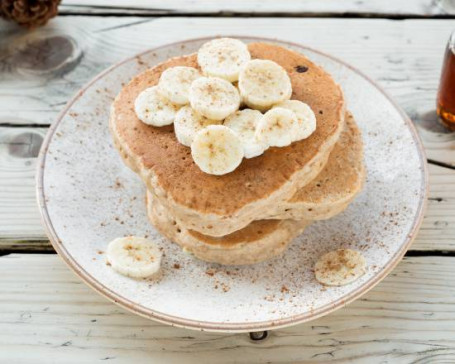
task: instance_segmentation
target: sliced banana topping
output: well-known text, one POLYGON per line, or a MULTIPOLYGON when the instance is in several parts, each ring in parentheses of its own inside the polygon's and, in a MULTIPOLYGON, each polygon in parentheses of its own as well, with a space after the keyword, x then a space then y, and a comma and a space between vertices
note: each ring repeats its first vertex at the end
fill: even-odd
POLYGON ((290 79, 285 69, 273 61, 256 59, 248 62, 245 67, 241 71, 239 77, 239 89, 243 100, 249 107, 263 111, 268 109, 277 103, 290 99, 292 92, 292 87, 290 79))
POLYGON ((291 81, 285 69, 275 62, 269 60, 257 59, 252 60, 247 45, 236 39, 220 37, 202 45, 197 55, 197 59, 203 73, 193 67, 177 66, 166 69, 161 75, 158 85, 146 89, 136 98, 134 108, 139 119, 147 124, 159 127, 174 123, 174 130, 177 140, 182 144, 190 147, 195 163, 206 173, 220 175, 232 172, 240 164, 243 157, 248 158, 259 156, 270 147, 283 147, 310 136, 316 130, 316 116, 308 105, 298 100, 290 100, 292 93, 291 81), (243 110, 238 111, 241 104, 243 110))
POLYGON ((314 269, 316 278, 322 284, 329 286, 342 286, 351 283, 366 273, 366 261, 360 252, 349 249, 340 249, 338 250, 329 252, 321 257, 317 262, 314 269))
POLYGON ((155 274, 159 271, 161 262, 162 254, 157 245, 153 242, 147 239, 133 236, 118 238, 109 243, 107 250, 107 260, 113 269, 119 273, 129 277, 138 278, 146 278, 155 274))
POLYGON ((170 100, 173 104, 184 105, 189 103, 189 89, 192 82, 201 76, 200 72, 196 69, 192 67, 177 66, 166 69, 161 75, 158 85, 159 92, 166 98, 170 100))
POLYGON ((292 142, 294 129, 295 131, 298 123, 296 114, 290 110, 281 107, 277 107, 270 110, 264 114, 257 127, 255 134, 256 140, 269 146, 282 147, 290 145, 292 142))
POLYGON ((218 120, 222 120, 235 111, 238 110, 240 103, 240 96, 236 88, 229 82, 221 78, 209 77, 201 77, 191 84, 189 96, 191 107, 199 113, 209 119, 218 120))
POLYGON ((247 45, 236 39, 228 38, 221 38, 219 39, 215 39, 202 45, 198 52, 197 58, 199 64, 205 75, 222 78, 230 82, 234 82, 238 79, 240 71, 251 58, 247 45))
POLYGON ((223 175, 234 171, 240 164, 244 155, 243 145, 240 139, 234 131, 223 125, 210 125, 197 133, 191 146, 191 151, 193 159, 202 171, 209 174, 218 175, 223 175))
POLYGON ((267 145, 258 141, 255 136, 255 132, 258 124, 262 118, 262 113, 256 110, 245 109, 235 112, 226 118, 223 125, 227 126, 235 132, 241 140, 243 145, 245 158, 252 158, 261 155, 267 149, 267 145))
POLYGON ((210 125, 220 124, 220 121, 208 119, 195 111, 189 106, 184 106, 177 112, 174 123, 174 131, 178 141, 182 144, 186 146, 190 147, 192 143, 197 132, 201 130, 210 125))
POLYGON ((146 89, 137 96, 134 107, 137 117, 143 122, 149 125, 159 127, 172 124, 179 107, 172 103, 158 92, 158 87, 154 86, 146 89))
POLYGON ((293 134, 293 140, 291 141, 296 141, 308 138, 316 129, 316 117, 312 109, 306 104, 298 100, 287 100, 275 105, 276 107, 280 107, 291 110, 296 114, 298 122, 297 128, 293 134))

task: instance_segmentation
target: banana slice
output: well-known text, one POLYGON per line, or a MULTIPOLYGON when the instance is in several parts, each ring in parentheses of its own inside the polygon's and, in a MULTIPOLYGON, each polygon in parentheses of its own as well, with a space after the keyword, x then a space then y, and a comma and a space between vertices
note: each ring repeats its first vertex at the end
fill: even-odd
POLYGON ((223 78, 230 82, 238 80, 240 70, 251 58, 250 54, 246 45, 237 39, 227 38, 222 38, 218 39, 215 39, 202 45, 198 52, 198 63, 205 74, 209 76, 223 78))
POLYGON ((366 273, 366 262, 361 253, 350 249, 340 249, 338 250, 329 252, 321 257, 317 262, 314 269, 316 278, 322 284, 329 286, 342 286, 353 282, 366 273))
POLYGON ((275 107, 264 114, 257 127, 255 134, 257 140, 269 146, 283 147, 291 144, 293 140, 293 134, 297 127, 298 123, 295 113, 287 109, 279 107, 275 107))
POLYGON ((316 117, 312 109, 306 104, 298 100, 286 100, 274 106, 276 107, 280 107, 291 110, 296 114, 298 122, 298 126, 295 131, 293 141, 296 141, 308 138, 316 129, 316 117))
POLYGON ((238 110, 240 103, 240 96, 236 88, 230 83, 224 79, 211 77, 202 77, 197 79, 191 84, 189 96, 191 106, 199 113, 209 119, 218 120, 222 120, 235 111, 238 110))
POLYGON ((248 62, 245 67, 241 70, 239 77, 239 89, 243 100, 249 107, 263 111, 268 109, 277 103, 290 99, 292 92, 292 87, 290 79, 285 69, 273 61, 256 59, 248 62))
POLYGON ((234 131, 223 125, 210 125, 197 133, 191 146, 191 150, 192 156, 195 162, 203 172, 215 175, 223 175, 234 171, 240 164, 244 155, 243 146, 241 141, 234 131))
POLYGON ((172 103, 158 92, 158 87, 154 86, 146 89, 137 96, 134 107, 137 117, 143 122, 149 125, 159 127, 172 124, 179 107, 172 103))
POLYGON ((173 104, 184 105, 189 103, 188 95, 190 86, 192 82, 201 76, 200 72, 196 69, 192 67, 177 66, 166 69, 161 75, 158 85, 159 92, 166 98, 170 100, 173 104))
POLYGON ((186 146, 190 147, 192 143, 197 132, 210 125, 220 124, 220 121, 208 119, 198 113, 189 106, 184 106, 177 112, 174 123, 174 130, 178 141, 182 144, 186 146))
POLYGON ((258 124, 262 117, 262 113, 256 110, 245 109, 235 112, 226 118, 223 125, 227 126, 235 132, 241 140, 243 145, 245 158, 252 158, 261 155, 267 149, 267 145, 258 141, 255 137, 255 131, 258 124))
POLYGON ((118 238, 109 243, 107 250, 107 260, 115 271, 126 276, 136 278, 146 278, 155 274, 159 271, 161 262, 162 254, 157 245, 153 242, 144 238, 132 236, 128 237, 118 238))

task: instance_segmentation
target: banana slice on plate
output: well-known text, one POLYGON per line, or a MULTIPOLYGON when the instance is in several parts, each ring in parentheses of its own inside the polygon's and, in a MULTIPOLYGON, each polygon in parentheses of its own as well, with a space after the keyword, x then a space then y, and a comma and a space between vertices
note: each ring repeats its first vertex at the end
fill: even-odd
POLYGON ((191 151, 193 159, 200 169, 206 173, 216 175, 223 175, 234 171, 240 164, 244 156, 243 146, 241 141, 234 131, 223 125, 210 125, 197 133, 191 146, 191 151))
POLYGON ((256 59, 248 62, 245 67, 241 70, 239 77, 239 88, 242 99, 250 108, 257 109, 263 111, 268 109, 277 103, 290 99, 292 92, 292 87, 290 79, 285 69, 273 61, 256 59))
POLYGON ((274 106, 276 107, 280 107, 291 110, 296 114, 298 123, 297 127, 293 136, 293 141, 296 141, 308 138, 316 129, 316 117, 313 111, 307 104, 302 102, 298 100, 286 100, 274 106))
POLYGON ((256 110, 246 109, 235 112, 226 118, 223 124, 233 130, 239 137, 243 144, 245 158, 252 158, 261 155, 267 149, 267 145, 258 141, 255 136, 255 132, 258 124, 262 118, 262 113, 256 110))
POLYGON ((366 273, 366 263, 365 259, 361 253, 357 251, 349 249, 340 249, 338 250, 332 251, 322 256, 317 262, 314 269, 316 278, 322 284, 329 286, 342 286, 353 282, 366 273))
POLYGON ((166 98, 170 100, 173 104, 184 105, 189 103, 188 95, 190 86, 192 82, 201 76, 200 72, 196 69, 192 67, 177 66, 166 69, 161 75, 158 85, 159 92, 166 98))
POLYGON ((158 92, 158 87, 154 86, 146 89, 137 96, 134 106, 137 117, 143 122, 149 125, 159 127, 172 124, 179 108, 180 107, 172 103, 158 92))
POLYGON ((264 114, 257 127, 255 134, 257 140, 269 146, 282 147, 290 145, 293 140, 293 133, 296 129, 298 124, 297 117, 293 111, 279 107, 275 107, 264 114))
POLYGON ((155 274, 159 271, 161 262, 162 254, 158 246, 153 242, 147 239, 133 236, 118 238, 109 243, 107 250, 107 260, 113 269, 119 273, 132 278, 146 278, 155 274))
POLYGON ((202 77, 197 79, 191 84, 190 89, 189 97, 192 108, 207 118, 215 120, 222 120, 235 111, 238 110, 240 103, 240 96, 237 89, 229 82, 221 78, 209 77, 202 77))
POLYGON ((195 111, 189 106, 183 106, 177 113, 174 122, 174 130, 177 140, 182 144, 186 146, 190 147, 192 143, 197 132, 201 130, 210 125, 214 125, 222 123, 220 121, 208 119, 195 111))
POLYGON ((251 58, 248 48, 244 43, 236 39, 230 38, 218 38, 203 44, 199 50, 197 55, 198 63, 205 74, 209 76, 223 78, 230 82, 234 82, 238 79, 240 70, 251 58))

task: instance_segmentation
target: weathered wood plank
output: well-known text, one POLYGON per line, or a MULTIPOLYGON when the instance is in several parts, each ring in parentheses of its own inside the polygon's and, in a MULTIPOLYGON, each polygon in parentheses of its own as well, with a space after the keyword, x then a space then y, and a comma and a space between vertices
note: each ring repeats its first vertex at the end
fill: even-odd
MULTIPOLYGON (((447 36, 455 24, 452 20, 402 21, 335 19, 312 19, 170 18, 60 17, 50 22, 49 26, 28 34, 9 25, 0 28, 0 47, 7 50, 0 59, 0 123, 25 124, 50 124, 68 99, 90 78, 111 64, 147 48, 189 37, 223 34, 242 34, 246 25, 250 34, 288 39, 307 44, 339 56, 369 74, 385 87, 411 116, 420 128, 430 158, 454 165, 455 134, 445 134, 438 125, 433 111, 443 50, 447 36), (38 46, 38 51, 28 50, 30 43, 38 46)), ((6 216, 0 223, 0 237, 12 241, 44 238, 35 207, 33 185, 34 162, 4 154, 11 147, 3 145, 1 169, 3 188, 0 192, 0 216, 6 216)), ((454 211, 453 184, 453 171, 434 169, 439 176, 433 187, 429 212, 418 241, 414 245, 414 249, 432 250, 437 249, 454 250, 452 216, 445 211, 454 211)))
POLYGON ((28 34, 10 25, 0 28, 0 47, 7 50, 0 59, 0 124, 50 124, 71 96, 91 78, 110 65, 145 49, 185 38, 218 34, 243 34, 246 25, 252 35, 275 37, 296 41, 331 53, 354 65, 378 81, 397 101, 419 126, 430 158, 455 166, 455 137, 438 125, 435 112, 435 101, 444 46, 448 35, 455 25, 455 20, 404 21, 336 19, 253 19, 231 18, 216 19, 206 18, 143 18, 63 17, 52 21, 48 27, 28 34), (116 48, 114 53, 110 47, 116 48))
POLYGON ((449 34, 455 26, 455 20, 408 20, 404 21, 352 19, 216 18, 71 17, 55 18, 47 27, 28 33, 9 24, 0 28, 0 48, 6 50, 0 58, 0 124, 51 124, 71 96, 90 79, 110 65, 145 49, 186 38, 222 34, 244 34, 246 26, 250 35, 282 38, 308 45, 335 55, 356 66, 381 84, 409 114, 419 127, 428 151, 428 157, 455 166, 455 133, 449 134, 436 122, 435 101, 444 47, 449 34))
POLYGON ((437 250, 450 251, 455 251, 455 191, 454 187, 455 181, 455 171, 450 169, 432 165, 429 165, 430 181, 430 191, 426 214, 419 233, 410 250, 431 251, 437 250))
POLYGON ((67 16, 53 19, 47 27, 28 33, 8 24, 0 28, 0 47, 7 50, 1 60, 0 87, 1 98, 0 122, 50 124, 70 96, 92 77, 110 65, 143 50, 167 43, 187 38, 223 34, 246 34, 291 40, 323 50, 347 61, 377 80, 417 121, 435 110, 435 100, 444 47, 451 30, 455 27, 455 20, 413 20, 397 21, 378 19, 373 20, 357 19, 221 18, 201 18, 77 17, 67 16), (64 61, 65 56, 78 60, 70 63, 73 68, 54 73, 48 71, 40 76, 40 71, 32 68, 36 63, 27 62, 27 57, 33 57, 33 53, 18 50, 44 38, 61 37, 73 40, 65 43, 66 47, 60 49, 61 39, 42 44, 44 54, 58 54, 56 63, 64 61), (28 76, 31 71, 35 77, 28 76), (83 57, 77 57, 80 51, 83 57))
POLYGON ((15 240, 41 240, 45 238, 41 225, 35 194, 35 172, 38 153, 47 128, 14 128, 0 127, 0 240, 7 240, 12 245, 20 244, 15 240))
MULTIPOLYGON (((9 249, 17 251, 21 245, 23 250, 34 251, 43 247, 43 240, 47 240, 41 225, 39 214, 36 204, 34 179, 36 166, 36 157, 38 149, 46 130, 45 128, 30 128, 0 127, 0 250, 5 251, 9 249)), ((430 165, 430 199, 428 203, 428 210, 419 235, 412 247, 413 250, 440 250, 455 251, 455 171, 437 166, 430 165)))
POLYGON ((92 291, 63 264, 56 255, 11 255, 0 258, 0 352, 0 362, 67 363, 90 363, 103 360, 142 363, 148 362, 222 363, 235 362, 250 363, 311 361, 326 362, 330 360, 353 363, 378 362, 409 363, 414 362, 455 362, 455 257, 408 257, 378 286, 359 300, 330 315, 308 323, 271 332, 265 342, 251 342, 246 334, 212 334, 169 327, 134 315, 116 306, 92 291))
POLYGON ((60 12, 67 14, 107 13, 118 14, 124 13, 143 14, 209 14, 213 15, 222 14, 265 14, 270 13, 275 14, 322 15, 331 15, 354 14, 393 16, 399 15, 418 16, 430 16, 446 14, 452 10, 442 1, 420 0, 371 0, 367 1, 345 0, 341 1, 337 0, 284 0, 280 1, 266 0, 232 0, 228 1, 212 0, 155 0, 151 2, 140 0, 112 0, 108 2, 101 0, 63 0, 60 12))

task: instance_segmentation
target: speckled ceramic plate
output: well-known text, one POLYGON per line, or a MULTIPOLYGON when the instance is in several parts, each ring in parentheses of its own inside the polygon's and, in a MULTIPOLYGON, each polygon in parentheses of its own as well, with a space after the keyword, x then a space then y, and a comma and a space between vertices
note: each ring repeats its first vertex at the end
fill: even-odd
POLYGON ((410 120, 372 81, 350 66, 332 57, 296 44, 253 38, 243 38, 246 42, 259 40, 274 42, 301 52, 331 73, 344 90, 348 105, 363 133, 368 176, 365 188, 344 213, 330 220, 315 223, 293 242, 283 256, 261 264, 244 267, 225 267, 199 261, 183 253, 179 247, 164 238, 151 226, 146 217, 144 184, 122 162, 112 143, 108 128, 109 106, 123 85, 138 73, 171 57, 195 52, 206 39, 198 39, 167 45, 151 50, 114 66, 98 76, 76 95, 50 130, 42 149, 37 183, 39 204, 48 235, 58 253, 85 282, 112 301, 138 314, 170 324, 190 328, 217 331, 254 331, 286 326, 310 320, 333 311, 365 293, 387 275, 400 260, 416 234, 423 216, 427 190, 426 164, 420 141, 410 120), (117 274, 105 264, 104 252, 109 241, 123 235, 152 236, 164 249, 165 255, 162 276, 159 281, 133 280, 117 274), (323 288, 314 278, 312 268, 319 255, 341 247, 362 250, 368 264, 368 272, 355 283, 340 288, 323 288))

